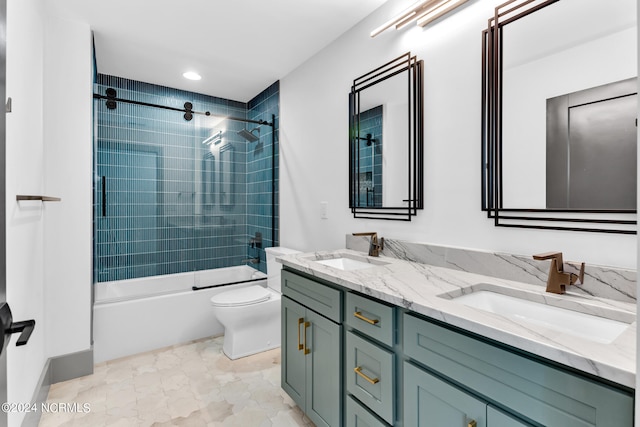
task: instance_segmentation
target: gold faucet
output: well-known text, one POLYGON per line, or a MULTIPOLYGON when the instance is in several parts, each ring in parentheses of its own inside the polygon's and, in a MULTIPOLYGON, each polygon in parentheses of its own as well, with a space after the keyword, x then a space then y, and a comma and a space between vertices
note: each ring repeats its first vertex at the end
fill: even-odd
POLYGON ((564 294, 568 285, 575 285, 578 280, 582 285, 584 282, 584 275, 585 263, 581 263, 580 273, 578 274, 564 272, 564 266, 562 254, 561 252, 548 252, 535 255, 533 255, 533 259, 538 260, 542 260, 551 259, 551 261, 546 291, 549 292, 559 294, 564 294))
POLYGON ((378 239, 376 232, 362 232, 360 233, 353 233, 353 236, 371 236, 368 256, 378 257, 380 252, 380 251, 384 249, 384 238, 378 239))

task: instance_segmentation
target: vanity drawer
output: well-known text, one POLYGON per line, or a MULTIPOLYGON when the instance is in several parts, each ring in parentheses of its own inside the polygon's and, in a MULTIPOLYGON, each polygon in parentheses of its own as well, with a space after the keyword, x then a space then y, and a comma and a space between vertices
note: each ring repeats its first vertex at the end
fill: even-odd
POLYGON ((345 374, 347 391, 357 398, 361 402, 387 422, 393 424, 395 412, 394 399, 394 354, 364 339, 349 331, 346 335, 346 347, 345 374))
POLYGON ((633 426, 633 396, 623 390, 608 386, 591 379, 543 362, 472 337, 409 314, 403 314, 403 338, 405 355, 443 376, 447 377, 476 394, 500 403, 513 412, 547 426, 633 426))
POLYGON ((281 288, 283 294, 337 323, 341 323, 341 307, 342 291, 298 275, 284 269, 281 273, 281 288))
POLYGON ((369 427, 388 427, 388 425, 372 414, 351 396, 346 397, 346 407, 345 424, 346 426, 369 427))
POLYGON ((347 293, 345 300, 345 323, 370 337, 375 339, 386 345, 391 347, 393 344, 394 322, 394 307, 369 299, 353 293, 347 293))

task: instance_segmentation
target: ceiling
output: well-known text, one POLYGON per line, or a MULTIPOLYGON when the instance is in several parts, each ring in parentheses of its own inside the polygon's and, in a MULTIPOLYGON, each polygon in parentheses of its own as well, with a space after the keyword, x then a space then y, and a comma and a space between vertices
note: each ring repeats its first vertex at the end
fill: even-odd
POLYGON ((277 80, 282 78, 383 4, 387 0, 108 0, 57 0, 47 3, 55 13, 69 19, 88 23, 94 32, 97 68, 100 73, 246 102, 277 80), (201 81, 190 81, 182 77, 183 72, 192 70, 202 75, 201 81))

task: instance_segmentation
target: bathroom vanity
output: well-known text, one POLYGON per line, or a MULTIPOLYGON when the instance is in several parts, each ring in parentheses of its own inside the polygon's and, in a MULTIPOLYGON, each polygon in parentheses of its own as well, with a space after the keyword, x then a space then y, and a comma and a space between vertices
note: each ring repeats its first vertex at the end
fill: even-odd
POLYGON ((559 296, 545 294, 538 286, 384 257, 372 258, 350 250, 282 256, 282 386, 317 426, 467 426, 633 426, 635 374, 635 304, 570 294, 559 296), (525 304, 514 314, 505 309, 512 303, 525 304), (493 313, 484 298, 498 307, 493 313))

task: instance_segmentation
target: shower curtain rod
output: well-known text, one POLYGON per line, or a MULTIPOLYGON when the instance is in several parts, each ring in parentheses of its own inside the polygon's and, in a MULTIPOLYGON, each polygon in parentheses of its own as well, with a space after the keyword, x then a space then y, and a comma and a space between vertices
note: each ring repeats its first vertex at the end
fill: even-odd
POLYGON ((107 100, 107 108, 112 109, 116 109, 116 102, 120 102, 132 104, 158 108, 185 113, 185 120, 190 121, 192 117, 190 116, 193 114, 215 117, 219 117, 231 120, 261 125, 266 125, 274 127, 274 123, 261 120, 254 120, 236 117, 213 114, 208 111, 204 112, 193 111, 191 102, 185 102, 185 107, 181 109, 181 108, 167 106, 138 101, 130 100, 107 95, 103 95, 94 93, 93 96, 94 99, 103 99, 107 100))

